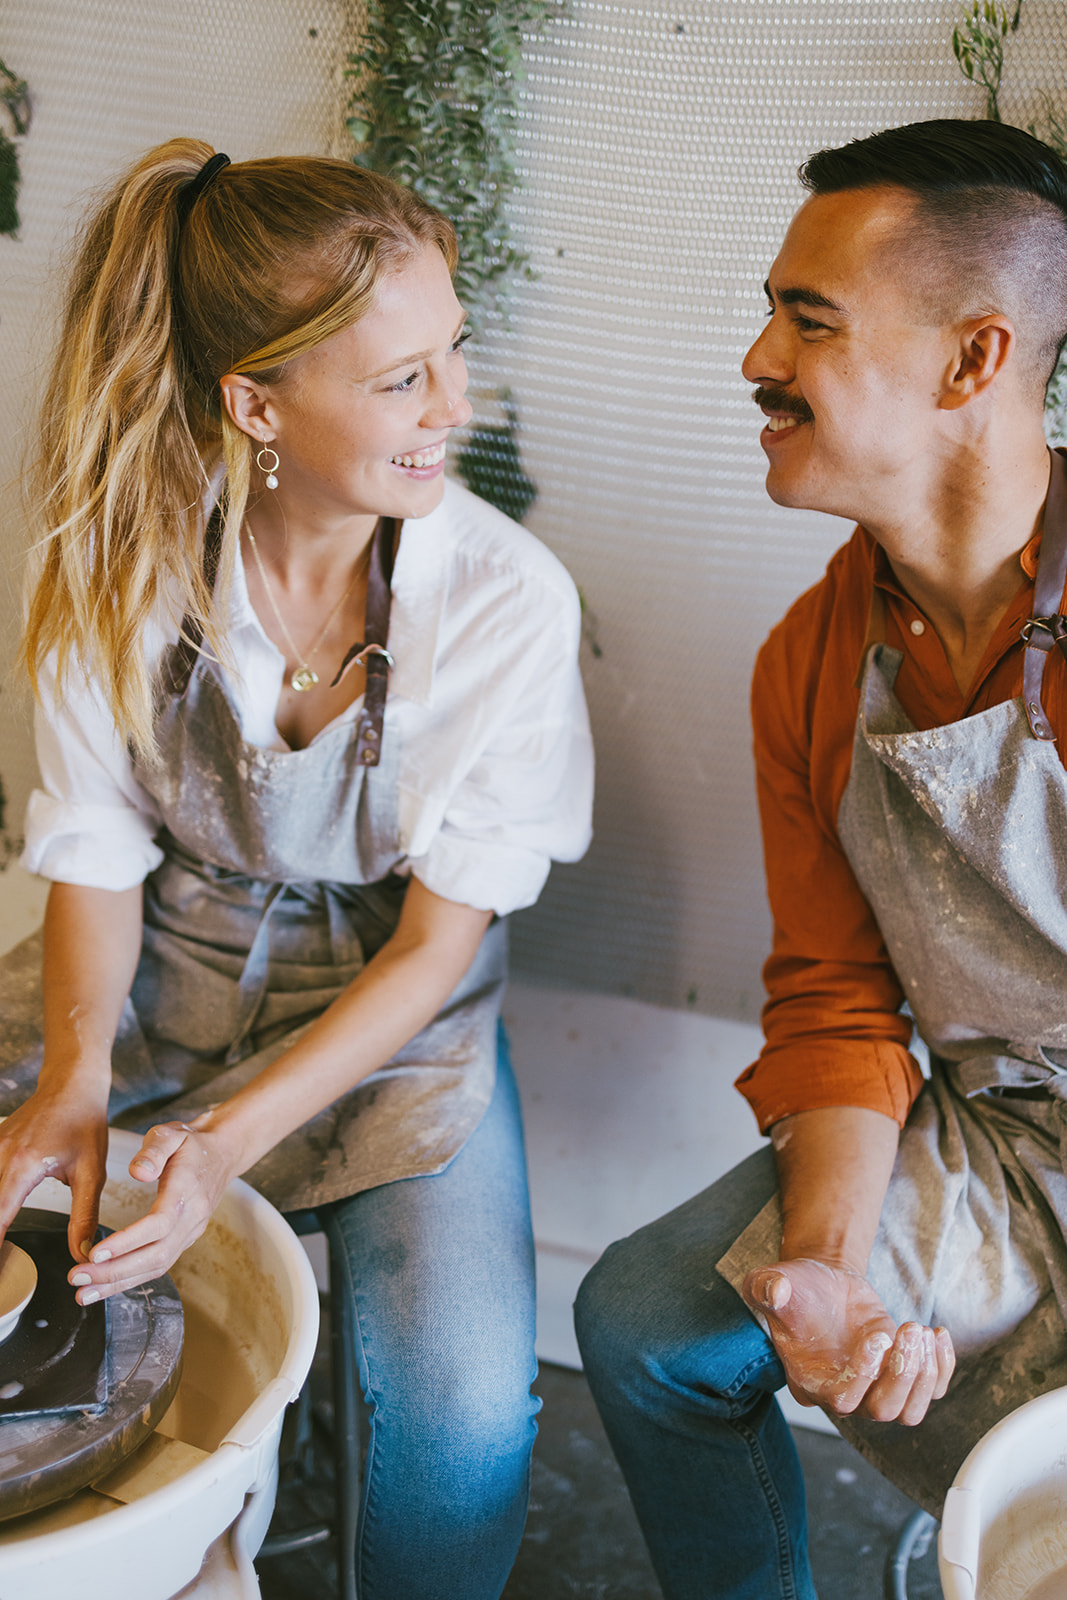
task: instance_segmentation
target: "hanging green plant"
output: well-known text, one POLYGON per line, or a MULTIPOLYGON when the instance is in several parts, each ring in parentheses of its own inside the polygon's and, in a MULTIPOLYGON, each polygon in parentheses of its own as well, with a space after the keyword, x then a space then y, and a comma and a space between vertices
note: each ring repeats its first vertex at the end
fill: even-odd
MULTIPOLYGON (((0 126, 0 234, 16 235, 19 225, 17 203, 20 175, 17 147, 12 137, 0 126)), ((30 109, 27 83, 15 74, 0 59, 0 102, 5 107, 15 136, 20 137, 27 132, 30 120, 30 109)))
POLYGON ((528 268, 528 256, 513 243, 506 207, 518 183, 514 160, 519 88, 524 79, 523 42, 564 11, 561 0, 368 0, 362 47, 350 56, 346 76, 356 80, 346 124, 358 147, 354 160, 410 186, 452 220, 461 243, 457 289, 474 321, 504 301, 507 277, 528 268))

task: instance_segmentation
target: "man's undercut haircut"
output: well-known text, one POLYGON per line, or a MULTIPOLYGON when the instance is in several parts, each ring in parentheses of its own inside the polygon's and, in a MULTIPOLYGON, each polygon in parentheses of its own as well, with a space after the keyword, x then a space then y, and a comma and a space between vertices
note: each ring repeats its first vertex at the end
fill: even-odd
POLYGON ((999 311, 1013 322, 1019 342, 1020 372, 1031 371, 1042 396, 1067 335, 1067 167, 1050 145, 1013 126, 997 122, 939 119, 887 130, 814 155, 798 171, 802 184, 815 195, 888 186, 912 192, 918 202, 902 232, 901 247, 917 291, 942 323, 999 311))

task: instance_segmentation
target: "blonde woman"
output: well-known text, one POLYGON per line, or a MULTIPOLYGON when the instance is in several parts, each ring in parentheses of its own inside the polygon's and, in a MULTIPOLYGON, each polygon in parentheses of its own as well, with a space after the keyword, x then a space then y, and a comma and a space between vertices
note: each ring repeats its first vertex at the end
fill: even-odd
POLYGON ((340 161, 287 158, 233 164, 195 140, 172 140, 141 160, 88 221, 40 429, 39 520, 23 654, 37 691, 41 784, 28 809, 26 864, 52 880, 43 937, 43 1059, 26 1044, 34 1000, 9 977, 4 1077, 19 1084, 0 1134, 0 1228, 47 1171, 71 1186, 70 1283, 83 1305, 159 1275, 199 1236, 228 1181, 243 1173, 280 1207, 333 1206, 349 1252, 362 1384, 372 1415, 357 1561, 362 1600, 498 1596, 522 1534, 534 1423, 532 1254, 519 1107, 497 1016, 505 973, 505 914, 536 899, 552 859, 577 859, 587 843, 592 760, 576 661, 579 608, 565 571, 532 537, 442 475, 450 431, 469 419, 452 227, 412 193, 340 161), (92 1247, 109 1120, 146 1132, 130 1173, 159 1190, 145 1217, 92 1247))

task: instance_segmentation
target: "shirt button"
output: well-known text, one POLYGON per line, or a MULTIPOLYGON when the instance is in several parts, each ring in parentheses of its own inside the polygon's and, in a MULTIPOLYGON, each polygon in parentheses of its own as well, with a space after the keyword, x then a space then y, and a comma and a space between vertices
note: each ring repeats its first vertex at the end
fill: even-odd
POLYGON ((925 630, 925 623, 920 618, 915 618, 910 624, 910 630, 912 634, 918 637, 924 634, 925 630))

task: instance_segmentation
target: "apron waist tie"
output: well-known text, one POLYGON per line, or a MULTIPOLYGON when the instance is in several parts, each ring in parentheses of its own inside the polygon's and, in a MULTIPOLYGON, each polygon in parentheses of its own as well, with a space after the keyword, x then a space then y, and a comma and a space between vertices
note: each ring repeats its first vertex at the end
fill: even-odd
POLYGON ((1067 1100, 1067 1069, 1050 1059, 1045 1065, 1006 1055, 982 1055, 957 1063, 945 1063, 965 1097, 970 1098, 984 1091, 993 1090, 1041 1091, 1051 1098, 1067 1100))
POLYGON ((312 900, 324 902, 328 917, 331 952, 335 966, 341 968, 352 963, 357 945, 342 899, 328 883, 310 885, 298 882, 280 882, 271 885, 263 904, 263 909, 238 984, 238 1015, 237 1030, 225 1056, 225 1065, 232 1066, 254 1052, 252 1036, 266 998, 270 963, 270 925, 273 914, 280 905, 306 903, 312 900))

